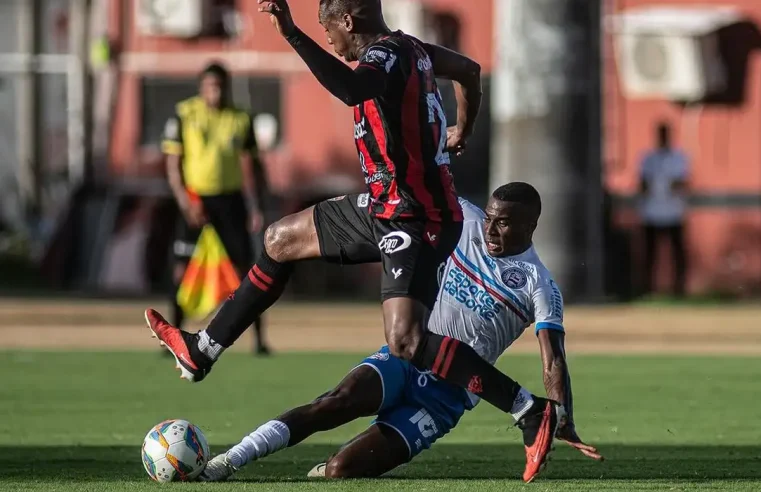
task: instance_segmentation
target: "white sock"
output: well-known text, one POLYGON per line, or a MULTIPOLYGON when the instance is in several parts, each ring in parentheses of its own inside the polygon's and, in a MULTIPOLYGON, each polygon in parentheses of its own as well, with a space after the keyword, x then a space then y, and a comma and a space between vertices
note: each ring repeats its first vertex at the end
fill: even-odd
POLYGON ((205 330, 199 332, 198 347, 201 352, 213 361, 216 361, 225 349, 224 347, 212 339, 210 337, 205 330))
POLYGON ((249 435, 243 438, 241 442, 229 450, 226 454, 232 465, 239 468, 250 462, 264 457, 287 447, 290 437, 290 431, 286 424, 276 420, 272 420, 262 425, 249 435))
POLYGON ((511 410, 511 414, 517 422, 530 409, 534 402, 532 394, 524 388, 522 386, 513 403, 511 410))

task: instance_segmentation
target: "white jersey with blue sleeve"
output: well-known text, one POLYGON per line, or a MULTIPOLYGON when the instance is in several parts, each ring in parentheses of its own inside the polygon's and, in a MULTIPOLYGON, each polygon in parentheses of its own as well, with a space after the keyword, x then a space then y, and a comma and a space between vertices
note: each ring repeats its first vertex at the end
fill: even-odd
POLYGON ((428 324, 428 329, 432 332, 454 338, 471 346, 486 360, 494 364, 499 357, 532 323, 537 331, 547 329, 563 331, 563 299, 560 291, 533 246, 519 255, 498 258, 490 256, 486 250, 483 226, 485 215, 482 210, 465 200, 459 199, 464 213, 463 232, 457 247, 439 273, 440 290, 428 324))

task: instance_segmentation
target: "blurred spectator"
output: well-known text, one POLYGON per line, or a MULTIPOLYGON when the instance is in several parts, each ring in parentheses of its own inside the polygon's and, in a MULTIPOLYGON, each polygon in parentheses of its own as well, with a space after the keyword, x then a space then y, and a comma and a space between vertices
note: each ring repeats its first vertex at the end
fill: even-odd
POLYGON ((673 147, 671 141, 671 129, 668 123, 662 122, 656 128, 657 147, 645 154, 640 165, 641 216, 644 228, 646 265, 646 288, 649 293, 654 290, 653 278, 657 259, 658 244, 665 239, 670 246, 674 268, 674 282, 673 291, 675 295, 682 296, 685 291, 686 265, 686 253, 684 241, 684 223, 689 162, 687 156, 681 151, 673 147))
MULTIPOLYGON (((267 183, 263 166, 259 158, 252 117, 232 104, 230 94, 230 73, 220 64, 212 64, 201 73, 199 95, 180 102, 176 107, 176 113, 166 124, 162 150, 167 156, 167 176, 181 213, 174 249, 176 264, 174 276, 175 284, 179 286, 203 225, 211 224, 218 234, 239 275, 246 275, 254 260, 250 233, 262 231, 264 224, 264 199, 267 192, 267 183)), ((257 353, 265 354, 269 351, 263 340, 261 318, 254 322, 257 353)), ((171 323, 181 329, 184 319, 182 309, 176 303, 176 292, 171 300, 174 307, 171 323)))

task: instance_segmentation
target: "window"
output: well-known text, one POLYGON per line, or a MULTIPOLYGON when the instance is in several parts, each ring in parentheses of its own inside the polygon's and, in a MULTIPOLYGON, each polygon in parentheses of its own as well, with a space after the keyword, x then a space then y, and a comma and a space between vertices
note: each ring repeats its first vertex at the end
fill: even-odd
POLYGON ((431 42, 455 51, 460 51, 461 26, 458 17, 453 14, 445 12, 433 12, 428 14, 427 25, 428 36, 431 42))

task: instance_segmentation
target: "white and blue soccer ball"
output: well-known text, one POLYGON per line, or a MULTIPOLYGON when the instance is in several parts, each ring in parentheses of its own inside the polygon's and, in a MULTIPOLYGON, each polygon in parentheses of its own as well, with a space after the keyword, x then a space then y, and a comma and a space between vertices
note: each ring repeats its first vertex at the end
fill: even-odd
POLYGON ((199 428, 185 420, 175 419, 161 422, 152 428, 145 437, 142 447, 142 459, 144 467, 151 479, 158 482, 185 481, 194 481, 204 469, 210 456, 209 447, 205 437, 199 428))

